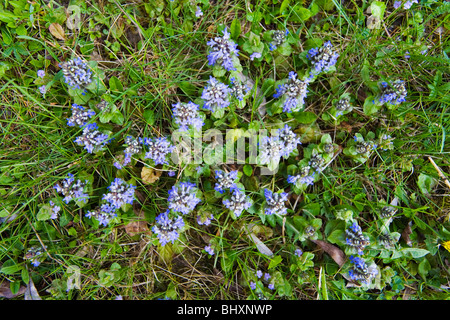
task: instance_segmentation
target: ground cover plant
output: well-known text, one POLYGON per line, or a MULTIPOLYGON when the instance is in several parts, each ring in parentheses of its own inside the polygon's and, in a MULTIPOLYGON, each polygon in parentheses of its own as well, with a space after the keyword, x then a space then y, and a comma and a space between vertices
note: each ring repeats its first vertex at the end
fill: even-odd
POLYGON ((12 0, 0 5, 1 56, 0 67, 0 117, 1 139, 0 168, 0 298, 5 299, 306 299, 448 299, 450 242, 449 169, 449 56, 450 3, 436 0, 397 1, 279 0, 233 1, 184 0, 164 1, 38 1, 12 0))

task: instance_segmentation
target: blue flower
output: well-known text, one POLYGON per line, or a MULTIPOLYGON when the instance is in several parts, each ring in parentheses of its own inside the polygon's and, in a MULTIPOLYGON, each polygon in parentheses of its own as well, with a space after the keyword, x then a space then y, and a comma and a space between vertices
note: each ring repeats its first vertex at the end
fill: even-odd
POLYGON ((84 107, 74 103, 72 105, 72 113, 71 117, 67 118, 67 125, 70 126, 75 126, 82 127, 86 125, 90 118, 92 118, 95 114, 95 113, 92 109, 86 110, 84 107))
POLYGON ((321 47, 317 48, 313 48, 309 50, 306 56, 311 62, 314 68, 313 73, 318 74, 323 71, 328 71, 331 67, 335 65, 339 56, 337 52, 334 48, 330 41, 328 41, 321 47))
POLYGON ((358 250, 358 254, 363 254, 363 252, 364 248, 370 244, 369 239, 369 238, 364 236, 362 232, 361 228, 355 221, 346 231, 347 238, 346 239, 346 244, 357 249, 358 250))
POLYGON ((297 75, 294 71, 290 71, 288 77, 287 82, 277 87, 276 92, 273 96, 275 98, 282 98, 284 101, 283 107, 283 111, 286 112, 298 111, 302 108, 304 104, 304 100, 308 92, 307 88, 310 80, 307 78, 302 81, 297 79, 297 75))
POLYGON ((50 218, 52 219, 56 219, 58 216, 59 212, 61 209, 61 207, 57 205, 52 201, 49 201, 50 206, 51 208, 52 214, 50 218))
POLYGON ((78 200, 86 202, 88 198, 88 196, 84 191, 87 181, 83 182, 80 180, 75 181, 73 174, 69 173, 67 178, 60 183, 57 183, 54 187, 58 193, 62 193, 64 196, 63 201, 67 204, 72 200, 76 201, 78 200))
POLYGON ((199 215, 197 215, 197 223, 200 225, 209 225, 214 218, 213 214, 212 213, 208 216, 207 214, 199 215))
MULTIPOLYGON (((42 249, 44 248, 33 246, 27 252, 24 258, 24 259, 29 260, 31 264, 35 267, 37 267, 45 260, 46 256, 43 254, 45 250, 42 249)), ((47 248, 46 245, 45 248, 47 248)))
POLYGON ((201 200, 197 196, 197 188, 194 183, 186 182, 182 182, 173 186, 171 190, 169 190, 169 198, 168 196, 169 208, 174 212, 178 212, 183 214, 187 214, 191 212, 201 200))
POLYGON ((285 207, 285 203, 287 200, 288 193, 283 192, 279 193, 274 193, 268 189, 264 189, 264 193, 266 200, 266 206, 264 212, 267 215, 277 214, 280 215, 285 215, 287 212, 287 208, 285 207))
POLYGON ((204 15, 203 14, 203 13, 200 7, 198 6, 197 6, 195 14, 196 17, 198 18, 204 15))
POLYGON ((230 34, 225 27, 222 37, 216 37, 207 42, 207 44, 211 49, 209 55, 207 56, 209 65, 221 64, 227 71, 235 71, 236 69, 233 64, 233 57, 238 56, 238 52, 237 45, 230 38, 230 34))
POLYGON ((131 162, 131 158, 132 156, 141 152, 143 148, 138 139, 131 136, 126 136, 125 139, 125 144, 127 145, 124 151, 124 160, 122 164, 120 164, 120 167, 124 166, 130 163, 131 162))
POLYGON ((284 127, 277 130, 277 134, 279 138, 280 143, 282 144, 282 148, 280 153, 286 160, 292 152, 296 149, 298 144, 301 144, 300 140, 297 136, 291 129, 288 125, 285 125, 284 127))
POLYGON ((148 151, 144 154, 146 159, 152 159, 156 165, 163 164, 168 164, 167 157, 175 148, 166 137, 161 137, 159 138, 153 138, 155 139, 148 138, 140 139, 141 143, 145 146, 148 151))
POLYGON ((236 187, 236 181, 238 177, 238 172, 237 170, 233 171, 231 171, 227 173, 221 170, 216 170, 215 173, 215 177, 217 181, 215 184, 215 190, 221 193, 223 193, 227 190, 228 190, 232 189, 236 187))
POLYGON ((43 70, 38 70, 37 72, 37 76, 41 78, 44 78, 45 76, 45 71, 43 70))
POLYGON ((166 245, 166 244, 170 242, 173 244, 178 238, 180 229, 185 225, 182 217, 178 217, 170 218, 169 215, 169 209, 156 217, 156 224, 152 227, 152 231, 156 234, 162 247, 166 245))
POLYGON ((405 82, 401 80, 396 80, 390 85, 386 82, 382 82, 381 85, 381 90, 382 92, 380 97, 379 100, 381 103, 389 103, 393 105, 397 105, 401 103, 406 101, 407 91, 405 86, 405 82))
POLYGON ((242 83, 243 82, 237 81, 233 76, 230 80, 231 83, 230 90, 231 95, 235 97, 237 99, 241 101, 242 101, 245 95, 249 92, 249 88, 242 83))
POLYGON ((46 94, 47 90, 46 86, 44 85, 43 85, 39 87, 38 88, 40 92, 43 96, 46 94))
POLYGON ((108 203, 104 203, 106 204, 103 204, 98 208, 92 211, 88 211, 86 215, 85 216, 89 218, 94 218, 98 220, 100 225, 106 226, 109 224, 110 220, 116 217, 117 215, 116 211, 117 207, 108 203))
POLYGON ((314 182, 314 178, 315 172, 310 173, 312 171, 310 166, 305 166, 300 169, 300 173, 299 174, 294 176, 288 175, 287 182, 293 184, 295 184, 298 188, 302 185, 307 185, 305 186, 312 185, 314 182))
POLYGON ((373 278, 375 278, 378 273, 378 271, 375 265, 368 267, 364 259, 363 259, 359 257, 350 256, 350 262, 354 265, 352 269, 350 270, 349 271, 349 275, 351 279, 355 281, 359 281, 364 284, 369 284, 373 278))
POLYGON ((108 188, 109 192, 106 194, 104 194, 102 199, 108 202, 112 206, 116 208, 120 208, 123 204, 132 204, 134 200, 134 197, 136 186, 127 183, 120 178, 115 178, 108 188))
POLYGON ((220 82, 211 75, 207 85, 204 89, 202 93, 201 97, 204 101, 204 108, 213 112, 228 107, 230 103, 229 96, 230 92, 230 88, 226 85, 220 82))
POLYGON ((248 196, 246 196, 244 192, 236 188, 235 188, 229 198, 225 198, 223 201, 224 206, 234 213, 236 217, 240 216, 244 210, 248 210, 251 207, 252 203, 248 196))
POLYGON ((265 136, 261 138, 260 153, 259 157, 260 159, 260 164, 262 165, 270 163, 272 161, 277 161, 279 160, 284 149, 283 144, 278 136, 269 137, 265 136))
POLYGON ((92 82, 92 72, 87 65, 87 64, 77 57, 77 58, 64 62, 60 64, 66 84, 72 89, 82 89, 88 85, 92 82))
POLYGON ((212 245, 207 245, 209 246, 205 246, 204 249, 209 255, 214 255, 214 249, 210 246, 212 245))
POLYGON ((172 111, 174 120, 177 125, 179 125, 179 131, 187 131, 190 126, 200 131, 204 124, 202 120, 199 115, 199 106, 193 102, 189 101, 188 103, 183 103, 179 102, 173 105, 172 111))
POLYGON ((262 54, 259 52, 254 52, 249 56, 251 57, 249 57, 252 62, 254 59, 258 59, 261 58, 262 54))
POLYGON ((270 51, 274 51, 279 46, 283 44, 286 40, 286 38, 289 33, 290 32, 286 29, 285 31, 277 30, 274 31, 272 35, 272 41, 273 42, 269 43, 269 49, 270 51))
POLYGON ((82 134, 73 141, 79 145, 84 145, 84 147, 88 153, 92 153, 99 150, 105 145, 111 141, 108 135, 103 133, 98 130, 98 126, 95 122, 91 124, 88 124, 84 126, 82 134))
POLYGON ((303 255, 303 251, 301 249, 297 248, 294 253, 297 257, 301 257, 303 255))

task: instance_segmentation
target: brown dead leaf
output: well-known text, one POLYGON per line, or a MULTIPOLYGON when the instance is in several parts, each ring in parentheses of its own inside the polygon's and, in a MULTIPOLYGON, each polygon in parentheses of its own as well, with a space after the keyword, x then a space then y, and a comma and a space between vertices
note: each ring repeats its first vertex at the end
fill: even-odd
POLYGON ((0 297, 3 298, 11 299, 16 297, 25 293, 26 289, 24 286, 20 286, 20 287, 17 293, 15 294, 12 293, 10 287, 10 282, 6 281, 4 281, 0 283, 0 297))
POLYGON ((162 173, 162 171, 153 169, 154 168, 143 167, 141 173, 141 177, 142 179, 145 184, 151 184, 157 181, 161 175, 162 173))
POLYGON ((407 225, 403 231, 401 235, 402 239, 406 242, 407 245, 411 247, 412 246, 412 242, 410 238, 410 234, 412 233, 411 224, 412 226, 412 221, 410 221, 407 225))
POLYGON ((146 221, 139 220, 137 221, 133 221, 129 223, 125 226, 125 231, 128 232, 126 233, 132 237, 140 233, 145 233, 149 231, 146 221))
POLYGON ((57 23, 52 23, 51 25, 50 23, 49 29, 50 33, 56 38, 60 40, 65 40, 65 32, 61 25, 57 23))
POLYGON ((346 258, 345 254, 342 250, 335 246, 325 241, 319 240, 310 240, 312 241, 316 244, 323 250, 330 255, 335 262, 341 267, 342 267, 345 262, 346 258))

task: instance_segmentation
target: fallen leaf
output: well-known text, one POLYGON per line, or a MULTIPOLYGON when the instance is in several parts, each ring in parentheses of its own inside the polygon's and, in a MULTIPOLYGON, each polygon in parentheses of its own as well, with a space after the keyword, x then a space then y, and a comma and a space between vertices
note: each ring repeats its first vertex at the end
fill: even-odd
POLYGON ((273 256, 273 252, 257 237, 254 233, 252 233, 248 235, 250 236, 250 237, 256 245, 258 251, 263 254, 270 257, 273 256))
POLYGON ((10 282, 6 281, 4 281, 0 283, 0 297, 3 298, 11 299, 16 297, 25 293, 26 288, 24 286, 20 286, 19 291, 15 294, 12 293, 10 287, 10 282))
POLYGON ((346 258, 345 254, 342 250, 335 246, 325 241, 319 240, 310 240, 312 241, 316 244, 323 250, 330 255, 335 262, 341 267, 342 267, 345 262, 346 258))
POLYGON ((141 173, 141 177, 142 179, 145 184, 151 184, 157 181, 161 175, 162 173, 162 171, 153 169, 154 168, 143 167, 141 173))
POLYGON ((25 293, 24 300, 42 300, 30 276, 30 279, 26 288, 25 293))
POLYGON ((51 25, 50 23, 49 29, 50 33, 56 38, 61 40, 65 40, 65 32, 61 25, 57 23, 52 23, 51 25))
POLYGON ((405 228, 402 233, 401 236, 408 246, 412 247, 412 242, 410 238, 410 234, 412 233, 411 227, 412 221, 410 221, 405 228))
POLYGON ((139 233, 144 233, 149 231, 146 221, 138 220, 140 221, 133 221, 125 225, 125 230, 129 236, 130 235, 132 237, 139 233))

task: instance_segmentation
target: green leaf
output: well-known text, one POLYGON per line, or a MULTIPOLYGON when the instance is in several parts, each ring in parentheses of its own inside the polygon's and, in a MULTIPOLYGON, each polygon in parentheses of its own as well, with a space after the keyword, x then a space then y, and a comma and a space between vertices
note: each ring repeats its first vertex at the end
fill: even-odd
POLYGON ((183 81, 179 83, 178 86, 186 95, 191 96, 195 96, 197 93, 197 87, 190 82, 188 81, 183 81))
POLYGON ((305 124, 310 124, 316 121, 317 117, 315 113, 308 111, 304 112, 298 112, 294 113, 294 116, 296 120, 300 123, 305 124))
POLYGON ((280 14, 284 14, 283 13, 289 5, 290 4, 290 0, 284 0, 281 5, 280 8, 280 14))
POLYGON ((231 38, 233 38, 235 41, 238 38, 241 32, 241 27, 239 19, 235 18, 232 22, 230 26, 230 30, 231 38))
POLYGON ((23 268, 23 266, 16 263, 15 261, 11 260, 7 260, 2 266, 0 270, 0 272, 6 275, 11 275, 16 273, 22 270, 23 268))
POLYGON ((268 268, 269 270, 274 268, 279 264, 281 263, 282 259, 283 258, 279 255, 277 255, 273 257, 270 261, 268 268))
POLYGON ((246 164, 245 166, 244 164, 243 170, 244 174, 248 176, 251 176, 253 172, 252 166, 248 164, 246 164))
POLYGON ((405 256, 409 256, 415 259, 420 258, 428 254, 429 252, 429 251, 425 249, 415 248, 405 248, 401 250, 400 250, 405 256))
POLYGON ((52 212, 51 208, 48 204, 44 204, 40 209, 36 217, 38 221, 44 221, 49 220, 52 214, 52 212))
POLYGON ((422 193, 426 195, 430 193, 433 187, 436 186, 437 182, 437 180, 433 177, 429 175, 421 173, 418 178, 417 184, 422 193))
POLYGON ((365 100, 363 108, 364 113, 367 115, 371 115, 379 111, 379 110, 381 106, 376 103, 375 98, 374 96, 368 96, 365 100))
POLYGON ((123 87, 120 81, 117 77, 113 76, 112 76, 109 81, 109 86, 111 91, 115 91, 122 92, 124 91, 123 87))
POLYGON ((155 117, 154 110, 150 109, 146 109, 143 114, 143 116, 148 125, 152 126, 155 122, 155 117))
POLYGON ((370 6, 372 15, 380 19, 381 20, 383 20, 384 12, 386 8, 386 4, 384 2, 380 1, 373 1, 370 6))
POLYGON ((296 5, 295 5, 291 14, 291 15, 288 20, 295 22, 303 22, 309 19, 312 15, 311 11, 308 9, 303 7, 299 4, 298 4, 296 5))

